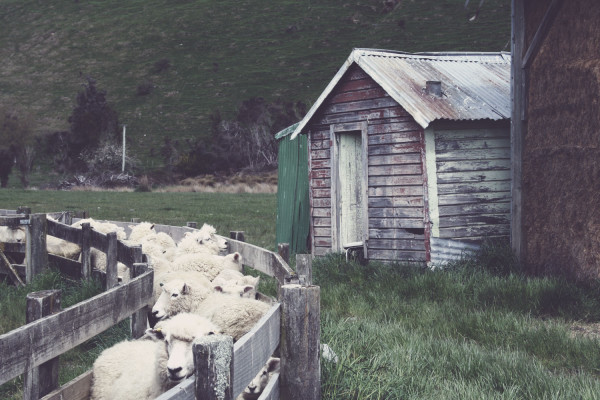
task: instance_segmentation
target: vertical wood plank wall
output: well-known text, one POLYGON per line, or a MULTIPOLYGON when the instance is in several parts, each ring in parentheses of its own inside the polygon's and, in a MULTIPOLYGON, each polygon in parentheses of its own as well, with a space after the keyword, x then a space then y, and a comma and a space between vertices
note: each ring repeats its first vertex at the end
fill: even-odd
POLYGON ((368 121, 368 179, 369 259, 385 261, 406 260, 425 260, 423 163, 421 151, 423 147, 423 130, 403 108, 357 66, 352 66, 325 102, 307 129, 310 136, 309 143, 312 238, 314 255, 323 255, 332 249, 331 226, 331 158, 330 125, 363 121, 368 121))
POLYGON ((480 242, 484 238, 508 237, 510 229, 510 144, 509 129, 473 129, 435 130, 435 153, 437 173, 437 189, 439 213, 439 237, 469 242, 480 242))

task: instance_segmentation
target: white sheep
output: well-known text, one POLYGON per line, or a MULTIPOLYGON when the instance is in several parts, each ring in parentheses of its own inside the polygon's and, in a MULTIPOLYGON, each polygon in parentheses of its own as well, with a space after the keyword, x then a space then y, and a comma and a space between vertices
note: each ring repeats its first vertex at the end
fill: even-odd
POLYGON ((0 226, 0 242, 5 243, 20 243, 25 242, 26 238, 26 233, 24 228, 20 226, 0 226))
POLYGON ((222 270, 227 269, 242 271, 242 256, 237 252, 223 256, 215 255, 211 254, 195 253, 183 255, 178 257, 173 261, 171 269, 174 271, 198 271, 204 273, 209 280, 213 280, 222 270))
POLYGON ((271 357, 244 390, 235 400, 257 400, 264 390, 272 376, 280 371, 280 358, 271 357))
POLYGON ((155 281, 155 285, 154 289, 156 301, 152 308, 152 320, 160 320, 175 315, 182 312, 194 312, 197 306, 213 292, 210 281, 201 273, 187 271, 185 272, 173 272, 160 275, 155 281))
POLYGON ((252 328, 269 309, 270 305, 264 302, 239 296, 223 294, 218 292, 213 292, 203 301, 197 306, 196 313, 207 318, 220 327, 224 333, 233 337, 234 341, 236 341, 252 329, 252 328))
POLYGON ((81 248, 79 245, 47 234, 46 238, 46 242, 47 252, 55 255, 70 259, 77 260, 81 252, 81 248))
POLYGON ((220 287, 222 292, 227 293, 241 293, 241 297, 255 298, 260 277, 256 277, 249 275, 243 275, 240 271, 229 269, 222 270, 213 280, 212 284, 215 288, 220 287))
POLYGON ((171 319, 159 322, 154 329, 148 330, 145 336, 148 340, 124 341, 103 351, 93 365, 93 376, 90 400, 136 400, 153 399, 193 374, 194 370, 193 360, 192 343, 195 338, 212 334, 220 333, 220 329, 208 320, 199 316, 190 314, 181 314, 171 319))
POLYGON ((130 231, 129 235, 127 239, 129 241, 136 244, 140 244, 141 240, 148 236, 154 235, 157 233, 154 229, 154 224, 149 222, 143 222, 136 225, 129 225, 130 231))
POLYGON ((72 224, 73 227, 81 228, 83 223, 90 223, 91 228, 100 233, 107 234, 112 232, 116 232, 118 240, 126 240, 126 233, 124 229, 113 223, 109 222, 104 222, 95 220, 91 218, 86 219, 82 219, 72 224))
POLYGON ((182 255, 196 253, 218 254, 226 251, 228 247, 228 242, 223 238, 216 234, 216 230, 212 225, 204 224, 199 231, 187 232, 177 245, 177 255, 182 255))

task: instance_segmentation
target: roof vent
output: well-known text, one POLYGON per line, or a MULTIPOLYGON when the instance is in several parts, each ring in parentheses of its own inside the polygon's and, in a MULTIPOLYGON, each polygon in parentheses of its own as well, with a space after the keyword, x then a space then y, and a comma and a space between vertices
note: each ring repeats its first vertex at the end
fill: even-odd
POLYGON ((442 81, 426 81, 426 93, 437 97, 442 97, 441 82, 442 81))

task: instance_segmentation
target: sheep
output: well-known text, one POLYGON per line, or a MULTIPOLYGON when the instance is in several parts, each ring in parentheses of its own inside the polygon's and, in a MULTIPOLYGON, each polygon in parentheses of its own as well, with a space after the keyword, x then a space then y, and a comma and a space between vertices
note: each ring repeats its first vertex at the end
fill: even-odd
POLYGON ((271 357, 244 390, 235 400, 257 400, 264 390, 272 376, 280 371, 280 358, 271 357))
POLYGON ((210 282, 202 273, 185 271, 187 272, 175 272, 163 274, 158 277, 158 284, 155 283, 155 298, 158 286, 159 294, 153 307, 151 315, 153 320, 160 320, 177 314, 181 312, 194 312, 197 305, 201 303, 213 290, 210 282))
POLYGON ((204 318, 189 314, 181 314, 169 320, 162 321, 153 329, 146 330, 145 340, 127 341, 121 342, 103 351, 94 363, 93 368, 93 376, 90 400, 134 400, 153 399, 193 374, 194 370, 193 363, 192 343, 195 338, 220 332, 219 328, 204 318))
POLYGON ((118 240, 126 240, 126 234, 124 228, 120 227, 114 223, 97 221, 91 218, 86 219, 82 219, 72 224, 73 227, 81 228, 83 223, 90 223, 91 228, 100 233, 107 234, 112 232, 116 232, 118 240))
POLYGON ((252 329, 252 328, 269 309, 270 305, 264 302, 252 299, 244 298, 238 296, 228 295, 216 291, 212 293, 196 307, 195 313, 207 318, 220 327, 224 333, 233 337, 235 342, 252 329))
POLYGON ((209 280, 213 280, 222 270, 227 269, 242 271, 242 256, 237 252, 223 256, 209 254, 195 253, 183 255, 178 257, 173 261, 171 269, 174 271, 196 271, 203 272, 209 280))
POLYGON ((240 272, 236 270, 224 269, 212 280, 213 287, 221 287, 221 291, 228 293, 234 293, 232 292, 241 293, 241 297, 255 298, 260 277, 256 277, 248 275, 244 275, 240 272))
POLYGON ((216 234, 216 230, 212 225, 204 224, 201 229, 193 232, 187 232, 177 245, 177 255, 183 255, 193 253, 197 253, 218 254, 227 250, 228 246, 228 242, 224 239, 216 234))
POLYGON ((154 228, 154 224, 147 222, 143 222, 136 225, 129 225, 130 230, 131 230, 127 239, 129 241, 136 244, 139 244, 143 238, 149 236, 157 234, 154 228))
POLYGON ((5 243, 20 243, 25 242, 26 238, 26 233, 24 228, 20 226, 0 226, 0 242, 5 243))
POLYGON ((79 245, 47 234, 46 238, 46 242, 47 252, 55 255, 70 259, 77 260, 81 252, 81 249, 79 245))

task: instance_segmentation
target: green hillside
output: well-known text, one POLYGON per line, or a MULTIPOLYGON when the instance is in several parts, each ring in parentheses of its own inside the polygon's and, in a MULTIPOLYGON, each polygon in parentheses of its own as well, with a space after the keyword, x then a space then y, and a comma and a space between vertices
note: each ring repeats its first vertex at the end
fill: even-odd
POLYGON ((210 114, 218 110, 224 116, 232 115, 241 101, 257 96, 269 100, 302 101, 310 105, 318 96, 354 47, 385 48, 412 52, 423 51, 497 51, 510 49, 510 0, 486 0, 477 17, 470 21, 480 1, 470 1, 466 10, 464 0, 400 0, 391 10, 394 1, 370 0, 85 0, 44 1, 38 0, 0 0, 0 103, 14 105, 34 115, 37 131, 44 133, 68 129, 67 119, 73 108, 77 92, 88 75, 96 79, 98 87, 107 91, 107 98, 119 115, 121 124, 127 124, 130 150, 143 160, 147 170, 161 166, 161 160, 154 156, 166 137, 182 140, 210 134, 210 114), (140 85, 154 88, 148 95, 138 95, 140 85))

